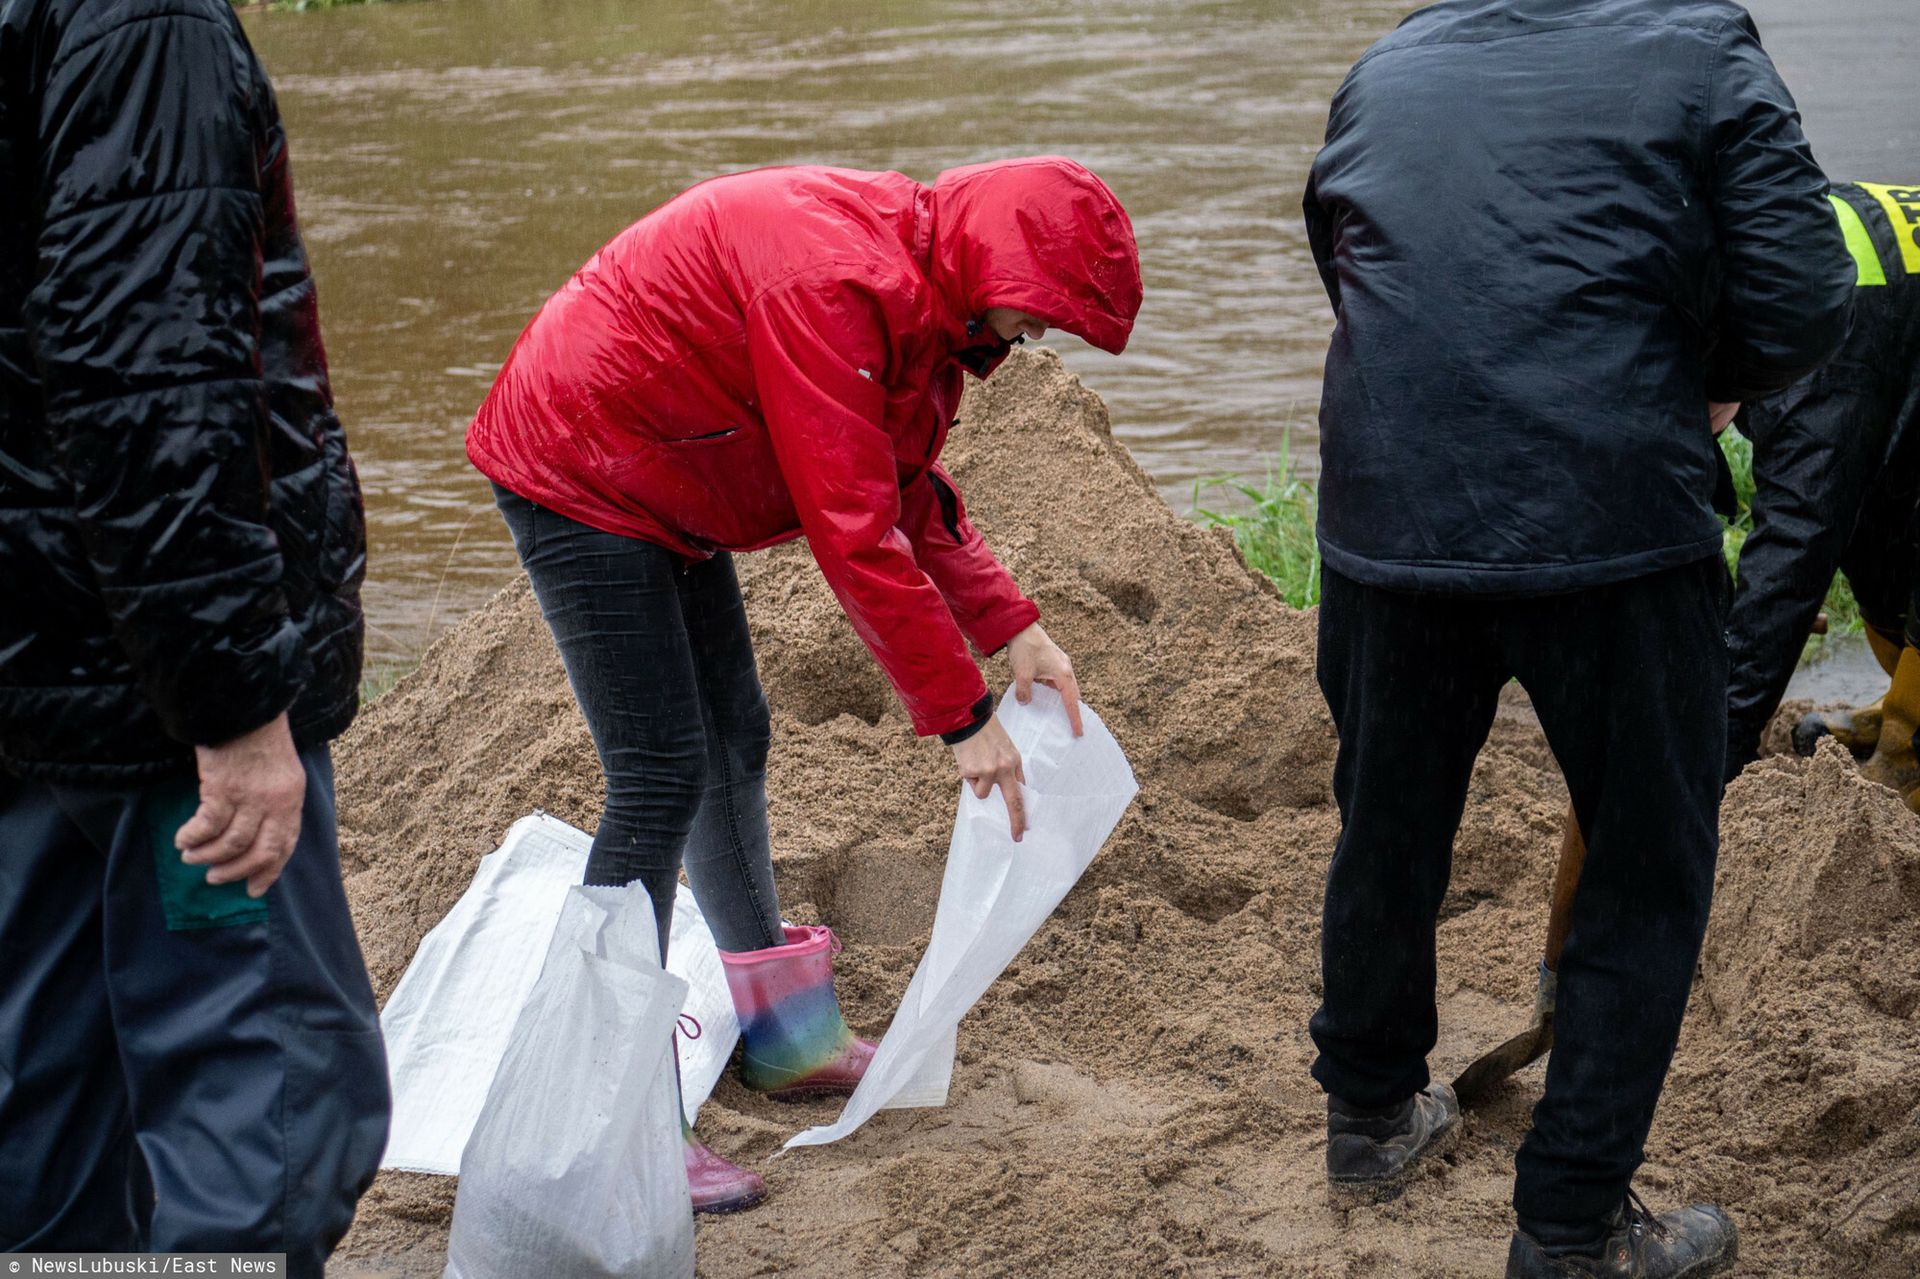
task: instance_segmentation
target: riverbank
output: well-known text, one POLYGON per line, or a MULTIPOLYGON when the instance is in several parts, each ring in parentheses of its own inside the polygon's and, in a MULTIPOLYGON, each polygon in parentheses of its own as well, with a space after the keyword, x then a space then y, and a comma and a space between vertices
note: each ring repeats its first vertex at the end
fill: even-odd
MULTIPOLYGON (((1312 673, 1314 616, 1290 608, 1219 532, 1175 515, 1113 437, 1106 409, 1047 352, 1022 352, 971 394, 946 456, 982 529, 1035 600, 1139 773, 1142 794, 1082 883, 962 1026, 952 1104, 941 1110, 885 1113, 845 1143, 762 1163, 789 1133, 834 1114, 833 1105, 776 1106, 724 1080, 700 1127, 717 1150, 766 1169, 773 1195, 760 1209, 698 1227, 702 1276, 1427 1276, 1499 1273, 1507 1240, 1512 1159, 1542 1079, 1536 1066, 1468 1120, 1463 1142, 1394 1204, 1342 1214, 1327 1204, 1321 1161, 1323 1112, 1304 1026, 1317 1000, 1318 893, 1339 822, 1328 790, 1335 739, 1312 673)), ((1653 1203, 1718 1199, 1743 1228, 1743 1275, 1907 1276, 1920 1271, 1920 1033, 1920 822, 1829 745, 1814 760, 1763 759, 1729 790, 1718 902, 1694 1003, 1639 1187, 1653 1203)), ((537 806, 591 828, 599 801, 598 767, 536 607, 521 582, 446 636, 338 745, 343 857, 363 944, 381 998, 509 823, 537 806)), ((739 561, 776 732, 769 791, 781 896, 788 917, 835 927, 849 1019, 877 1035, 910 976, 929 926, 955 797, 946 751, 916 740, 800 546, 739 561)), ((1471 788, 1440 934, 1441 1078, 1526 1023, 1565 791, 1523 698, 1504 706, 1471 788)), ((450 1179, 384 1174, 363 1205, 339 1272, 438 1275, 454 1186, 450 1179)))

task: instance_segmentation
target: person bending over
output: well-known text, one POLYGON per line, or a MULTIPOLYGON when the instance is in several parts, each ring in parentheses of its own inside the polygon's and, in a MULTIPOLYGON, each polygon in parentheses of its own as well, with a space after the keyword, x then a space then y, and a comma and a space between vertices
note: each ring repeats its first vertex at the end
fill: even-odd
POLYGON ((1756 757, 1761 735, 1781 700, 1836 568, 1845 570, 1866 623, 1868 639, 1892 682, 1884 698, 1850 713, 1808 715, 1795 730, 1795 746, 1809 753, 1818 736, 1831 732, 1863 760, 1863 772, 1900 791, 1910 804, 1920 801, 1920 764, 1914 754, 1920 724, 1920 612, 1913 603, 1920 580, 1920 243, 1920 187, 1859 183, 1838 187, 1831 201, 1856 264, 1855 325, 1838 354, 1820 370, 1785 391, 1747 406, 1739 423, 1753 444, 1753 531, 1742 548, 1734 603, 1727 630, 1731 659, 1726 775, 1729 781, 1756 757))
POLYGON ((1510 677, 1526 686, 1564 776, 1588 851, 1560 964, 1554 1053, 1517 1165, 1508 1276, 1702 1276, 1732 1263, 1735 1227, 1717 1208, 1695 1207, 1651 1217, 1630 1191, 1686 1006, 1713 885, 1726 711, 1722 530, 1713 510, 1717 422, 1820 365, 1844 335, 1854 272, 1794 109, 1744 10, 1728 0, 1446 0, 1414 15, 1361 58, 1338 91, 1304 203, 1310 241, 1337 316, 1323 389, 1320 531, 1325 563, 1317 671, 1340 736, 1333 786, 1344 824, 1329 870, 1323 913, 1323 1000, 1310 1025, 1328 1108, 1327 1168, 1336 1199, 1390 1196, 1458 1124, 1457 1100, 1427 1072, 1436 1037, 1435 932, 1472 767, 1510 677))
MULTIPOLYGON (((1007 649, 1018 688, 1039 680, 1058 687, 1078 733, 1077 691, 1070 662, 979 534, 939 457, 958 408, 964 372, 985 378, 1014 344, 1058 326, 1113 354, 1124 348, 1142 298, 1137 253, 1128 216, 1105 184, 1076 162, 1045 156, 952 169, 927 187, 898 174, 796 166, 740 173, 697 184, 612 239, 546 303, 521 336, 467 432, 469 458, 490 479, 596 745, 606 780, 605 806, 585 874, 589 884, 644 883, 657 910, 663 954, 681 864, 719 945, 744 1036, 743 1083, 777 1097, 853 1090, 873 1049, 846 1027, 832 990, 828 930, 782 927, 770 859, 765 790, 769 721, 731 555, 805 536, 826 582, 899 694, 918 734, 941 736, 977 795, 1001 788, 1015 839, 1022 833, 1021 762, 971 655, 1007 649)), ((730 1211, 765 1195, 761 1177, 720 1160, 687 1133, 687 1160, 696 1211, 730 1211)))

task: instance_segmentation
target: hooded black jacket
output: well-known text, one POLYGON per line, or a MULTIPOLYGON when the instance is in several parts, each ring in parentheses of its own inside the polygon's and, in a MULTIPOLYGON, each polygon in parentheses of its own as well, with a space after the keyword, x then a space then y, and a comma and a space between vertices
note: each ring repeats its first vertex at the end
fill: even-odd
POLYGON ((1417 591, 1541 595, 1630 578, 1716 553, 1722 532, 1711 506, 1716 465, 1707 401, 1744 401, 1783 387, 1822 363, 1845 335, 1854 272, 1796 113, 1743 8, 1727 0, 1450 0, 1414 14, 1361 58, 1338 91, 1304 202, 1311 246, 1337 314, 1321 408, 1320 536, 1327 566, 1365 584, 1417 591))
POLYGON ((312 281, 296 225, 283 132, 270 86, 226 0, 0 0, 0 767, 17 774, 72 781, 126 781, 188 763, 191 745, 224 742, 289 710, 297 743, 314 745, 341 733, 356 710, 363 626, 357 594, 366 559, 361 499, 329 388, 312 281))

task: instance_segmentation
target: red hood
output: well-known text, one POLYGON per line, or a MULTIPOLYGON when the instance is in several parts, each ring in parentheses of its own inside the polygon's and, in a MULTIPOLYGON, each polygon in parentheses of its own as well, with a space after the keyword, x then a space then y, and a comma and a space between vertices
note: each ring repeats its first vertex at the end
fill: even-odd
POLYGON ((1022 310, 1115 355, 1125 348, 1143 297, 1137 247, 1128 215, 1108 187, 1085 167, 1063 157, 1033 157, 961 167, 941 174, 931 188, 930 278, 963 319, 977 319, 988 307, 1001 306, 1022 310))

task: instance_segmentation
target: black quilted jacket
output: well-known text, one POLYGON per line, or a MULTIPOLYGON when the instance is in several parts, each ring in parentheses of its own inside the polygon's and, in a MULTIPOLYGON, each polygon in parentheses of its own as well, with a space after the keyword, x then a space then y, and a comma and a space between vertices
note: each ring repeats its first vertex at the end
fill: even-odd
POLYGON ((357 481, 332 404, 311 276, 296 225, 284 135, 270 86, 226 0, 0 0, 0 768, 17 774, 78 782, 117 782, 153 775, 188 761, 191 745, 220 743, 289 711, 302 746, 336 737, 356 711, 362 640, 363 514, 357 481))
POLYGON ((1321 408, 1320 534, 1327 566, 1370 585, 1416 591, 1541 595, 1631 578, 1717 553, 1722 533, 1711 506, 1716 466, 1707 402, 1749 400, 1784 387, 1824 362, 1846 334, 1854 270, 1793 104, 1744 9, 1729 0, 1446 0, 1411 16, 1357 63, 1336 96, 1304 206, 1313 251, 1337 313, 1321 408))

